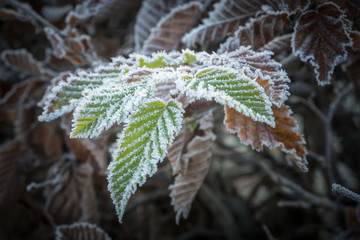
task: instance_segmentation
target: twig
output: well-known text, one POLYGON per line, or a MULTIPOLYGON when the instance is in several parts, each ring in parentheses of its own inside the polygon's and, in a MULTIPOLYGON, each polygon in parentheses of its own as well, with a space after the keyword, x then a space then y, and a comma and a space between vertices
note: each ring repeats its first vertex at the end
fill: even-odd
POLYGON ((238 153, 231 149, 228 149, 227 153, 223 150, 217 153, 215 151, 214 155, 226 156, 227 158, 232 159, 239 162, 245 162, 252 165, 263 172, 270 177, 272 181, 288 189, 297 194, 300 198, 309 202, 315 205, 320 206, 336 211, 337 207, 332 201, 327 198, 318 196, 306 190, 298 184, 283 176, 273 170, 266 164, 264 159, 260 159, 259 161, 255 161, 255 159, 246 157, 244 154, 238 153))
POLYGON ((213 214, 213 216, 216 216, 216 219, 222 227, 223 228, 226 235, 227 239, 231 240, 232 239, 240 239, 239 229, 238 229, 234 219, 226 206, 226 204, 222 202, 218 195, 214 193, 210 187, 205 183, 204 182, 202 186, 199 190, 199 197, 210 210, 213 214))
POLYGON ((267 226, 268 225, 262 225, 262 227, 265 233, 269 240, 277 240, 277 238, 274 238, 272 234, 267 226))
POLYGON ((328 111, 326 115, 314 104, 313 99, 313 94, 308 99, 300 98, 300 102, 312 110, 320 119, 324 123, 325 145, 325 160, 328 176, 329 183, 331 184, 335 182, 335 175, 336 177, 335 170, 333 165, 332 156, 332 138, 333 140, 332 131, 332 122, 337 109, 343 98, 347 95, 354 89, 354 85, 350 82, 344 89, 337 94, 335 99, 329 106, 328 111))
POLYGON ((335 175, 334 164, 332 160, 332 137, 333 139, 331 126, 336 111, 342 99, 347 95, 354 89, 354 85, 350 82, 338 95, 337 93, 335 100, 330 104, 325 124, 325 156, 326 164, 328 171, 328 175, 330 183, 334 183, 336 179, 335 180, 335 175))
POLYGON ((351 199, 359 203, 360 203, 360 195, 346 188, 345 187, 335 183, 333 183, 332 186, 332 191, 336 193, 351 199))

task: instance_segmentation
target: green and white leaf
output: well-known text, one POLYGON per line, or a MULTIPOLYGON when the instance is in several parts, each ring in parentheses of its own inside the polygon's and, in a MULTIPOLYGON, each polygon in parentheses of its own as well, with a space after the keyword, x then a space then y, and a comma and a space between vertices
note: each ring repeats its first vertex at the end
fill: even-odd
POLYGON ((128 70, 122 66, 122 68, 110 66, 100 66, 93 72, 88 72, 82 71, 75 74, 63 74, 53 79, 51 84, 39 105, 43 107, 43 113, 38 117, 39 121, 50 121, 72 111, 76 107, 83 96, 84 90, 90 90, 95 89, 101 86, 105 83, 117 82, 121 82, 122 77, 128 70))
POLYGON ((116 150, 112 151, 113 159, 109 166, 108 187, 116 209, 120 223, 124 213, 125 207, 130 197, 136 190, 138 185, 141 186, 146 180, 147 176, 151 176, 157 171, 157 163, 163 160, 167 153, 167 148, 171 143, 180 130, 184 111, 181 104, 174 100, 170 100, 166 103, 161 100, 153 100, 147 103, 134 114, 130 116, 126 125, 116 145, 116 150))
POLYGON ((239 70, 235 70, 231 68, 219 66, 214 66, 198 70, 194 77, 190 75, 183 76, 183 80, 177 82, 179 88, 189 96, 197 99, 204 98, 208 100, 213 100, 223 105, 231 107, 256 121, 264 122, 272 126, 275 126, 273 115, 271 108, 271 103, 263 88, 254 80, 246 76, 245 72, 250 70, 245 68, 239 70))
POLYGON ((73 124, 71 135, 73 137, 96 137, 104 130, 108 129, 115 123, 121 123, 129 114, 133 112, 135 108, 139 106, 144 99, 148 98, 153 94, 155 86, 152 86, 143 82, 138 83, 120 84, 113 84, 101 87, 95 91, 91 91, 88 95, 84 97, 76 108, 74 113, 73 124))

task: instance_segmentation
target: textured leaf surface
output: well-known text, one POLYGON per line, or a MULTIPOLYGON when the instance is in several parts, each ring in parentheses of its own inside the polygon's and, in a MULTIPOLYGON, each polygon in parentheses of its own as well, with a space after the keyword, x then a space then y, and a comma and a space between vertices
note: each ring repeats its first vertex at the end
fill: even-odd
POLYGON ((171 143, 181 127, 183 110, 181 104, 171 100, 166 104, 160 100, 156 100, 145 104, 140 110, 129 118, 129 122, 125 127, 116 145, 116 149, 113 153, 113 160, 109 167, 109 190, 117 211, 120 222, 126 205, 130 197, 137 189, 137 185, 141 186, 146 180, 147 176, 151 176, 157 171, 157 163, 163 160, 166 154, 166 149, 171 143))
POLYGON ((59 179, 53 186, 48 187, 44 192, 46 198, 45 211, 52 216, 56 224, 64 224, 71 223, 75 221, 87 221, 96 222, 98 217, 95 192, 93 184, 93 167, 88 163, 84 163, 77 166, 73 166, 75 163, 59 161, 49 169, 48 179, 59 179))
POLYGON ((273 120, 271 108, 270 109, 271 103, 264 90, 254 79, 247 77, 245 73, 240 71, 236 71, 232 68, 220 67, 221 66, 215 67, 216 66, 205 69, 199 70, 194 77, 188 76, 184 78, 187 80, 185 90, 186 94, 197 99, 204 98, 208 100, 213 100, 226 106, 232 107, 255 120, 268 123, 268 124, 273 125, 273 120))
POLYGON ((276 59, 281 56, 284 55, 285 57, 289 55, 292 51, 291 50, 291 45, 292 33, 288 34, 287 34, 276 37, 270 41, 265 45, 258 50, 264 51, 265 49, 274 53, 273 58, 276 59))
POLYGON ((308 11, 302 14, 295 27, 295 30, 292 41, 292 48, 295 55, 299 56, 302 61, 309 61, 315 70, 317 81, 319 85, 330 84, 331 75, 336 64, 347 58, 347 52, 346 47, 351 46, 352 42, 349 33, 346 16, 342 10, 332 2, 319 5, 317 9, 308 11))
POLYGON ((245 26, 241 26, 235 31, 234 36, 229 38, 222 44, 221 44, 218 52, 228 52, 233 51, 237 49, 241 46, 252 46, 252 49, 256 50, 263 46, 275 37, 283 33, 286 28, 289 27, 289 22, 287 13, 283 12, 273 12, 261 16, 257 18, 250 19, 250 20, 245 26))
POLYGON ((171 191, 170 196, 172 199, 172 204, 176 213, 176 221, 178 224, 181 216, 182 216, 186 219, 189 213, 193 201, 197 192, 202 184, 210 166, 211 150, 211 144, 213 121, 212 113, 209 113, 200 119, 198 128, 193 139, 187 144, 186 153, 182 155, 179 162, 180 166, 179 173, 176 177, 174 184, 170 186, 171 191))
POLYGON ((184 123, 179 133, 175 138, 171 145, 168 148, 167 158, 169 159, 172 169, 173 175, 180 173, 181 169, 182 160, 181 159, 186 146, 191 139, 193 134, 192 133, 188 126, 184 123))
POLYGON ((306 150, 304 146, 305 143, 302 137, 298 132, 297 124, 291 116, 291 110, 285 105, 279 107, 273 106, 272 108, 274 113, 276 126, 274 127, 264 123, 256 122, 233 109, 226 107, 225 112, 226 112, 225 123, 227 128, 232 132, 238 134, 238 136, 243 143, 248 144, 258 151, 263 150, 263 146, 266 146, 272 149, 280 147, 282 151, 288 154, 299 168, 303 171, 307 171, 306 150))
POLYGON ((89 89, 94 88, 101 86, 103 82, 101 78, 88 78, 84 76, 74 76, 67 73, 63 73, 57 77, 52 80, 52 84, 48 89, 41 102, 40 103, 43 109, 43 113, 39 117, 39 121, 50 121, 64 114, 72 111, 78 103, 80 99, 85 88, 89 89))
POLYGON ((74 223, 70 225, 61 225, 56 228, 56 240, 110 240, 111 238, 100 228, 96 225, 87 223, 86 222, 83 222, 79 223, 74 223))
POLYGON ((21 182, 24 180, 24 176, 21 175, 21 159, 24 158, 28 151, 19 140, 13 140, 8 142, 0 146, 0 209, 3 209, 5 207, 10 207, 16 202, 21 191, 24 186, 21 186, 21 182))
POLYGON ((121 123, 141 102, 145 97, 149 97, 152 93, 151 88, 147 88, 146 84, 129 84, 124 86, 112 85, 102 87, 96 91, 92 92, 84 98, 82 100, 76 108, 74 115, 73 129, 71 135, 73 137, 96 137, 104 130, 106 130, 111 127, 114 123, 121 123))
POLYGON ((233 33, 240 25, 244 25, 251 17, 254 17, 264 9, 269 8, 275 4, 269 0, 255 0, 250 2, 246 0, 242 0, 238 1, 234 0, 223 0, 218 3, 214 5, 214 10, 209 13, 209 17, 203 20, 203 23, 184 36, 185 37, 181 40, 189 46, 193 46, 197 43, 201 45, 204 45, 218 38, 221 40, 226 37, 229 33, 233 33))
POLYGON ((271 102, 280 107, 287 98, 289 94, 288 89, 288 84, 290 80, 285 71, 281 69, 281 64, 275 61, 271 57, 272 53, 267 51, 259 52, 252 51, 249 47, 241 47, 237 50, 220 56, 214 55, 209 57, 205 56, 207 60, 209 65, 224 65, 229 66, 235 69, 244 69, 246 75, 255 80, 264 88, 265 92, 269 97, 271 102))
POLYGON ((190 30, 197 21, 199 17, 202 10, 202 4, 195 2, 191 2, 172 9, 171 12, 164 17, 157 23, 156 27, 152 28, 149 36, 144 43, 141 53, 146 54, 152 54, 150 53, 163 50, 167 52, 171 50, 177 49, 179 45, 184 34, 190 30))
POLYGON ((42 63, 34 59, 32 55, 24 49, 19 49, 21 50, 7 50, 2 52, 1 57, 5 64, 17 70, 25 72, 32 75, 50 77, 54 75, 52 71, 45 68, 44 68, 42 63))

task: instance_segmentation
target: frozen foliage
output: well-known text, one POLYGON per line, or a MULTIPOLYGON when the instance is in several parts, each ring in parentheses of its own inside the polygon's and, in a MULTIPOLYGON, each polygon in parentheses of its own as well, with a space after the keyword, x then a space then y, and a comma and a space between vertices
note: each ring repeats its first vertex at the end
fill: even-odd
POLYGON ((211 67, 202 69, 195 73, 194 77, 190 76, 185 76, 185 85, 182 90, 188 95, 197 99, 204 98, 208 100, 214 100, 219 103, 236 109, 238 111, 250 117, 256 121, 265 122, 271 125, 274 125, 271 108, 271 103, 265 93, 263 88, 253 79, 249 78, 245 73, 246 70, 236 71, 234 69, 227 67, 219 66, 217 67, 211 67))
POLYGON ((250 19, 245 26, 241 26, 235 31, 234 36, 228 38, 224 43, 220 45, 219 52, 228 52, 233 51, 237 49, 241 46, 251 46, 254 50, 258 49, 264 45, 275 37, 283 33, 285 29, 289 26, 288 14, 284 12, 270 12, 266 14, 259 17, 250 19))
MULTIPOLYGON (((196 195, 196 194, 203 182, 210 166, 211 161, 211 145, 213 133, 212 134, 213 122, 212 124, 213 119, 212 112, 209 112, 199 120, 197 131, 194 132, 191 140, 186 146, 186 150, 181 148, 181 151, 178 147, 179 156, 176 156, 176 165, 172 164, 173 172, 177 174, 174 184, 169 187, 171 190, 170 196, 172 199, 172 204, 176 213, 176 221, 178 225, 181 215, 186 219, 190 211, 192 203, 196 195)), ((188 127, 184 126, 181 134, 186 137, 186 131, 188 131, 188 127)), ((168 155, 169 159, 172 155, 168 155)))
POLYGON ((312 10, 304 12, 296 23, 295 30, 292 40, 292 48, 295 55, 299 56, 302 61, 309 61, 314 68, 315 68, 316 78, 319 85, 330 84, 331 75, 335 67, 338 63, 346 58, 348 53, 346 47, 352 45, 352 40, 350 36, 348 22, 345 13, 335 4, 330 2, 319 5, 316 10, 312 10))
POLYGON ((138 185, 140 186, 145 182, 147 177, 153 175, 157 169, 157 163, 163 160, 166 155, 166 149, 180 130, 181 126, 183 110, 181 104, 173 100, 165 103, 160 100, 156 100, 147 103, 134 114, 130 117, 129 122, 125 127, 122 134, 116 144, 116 149, 113 154, 114 158, 112 162, 109 166, 109 189, 117 211, 120 222, 127 203, 131 195, 135 192, 138 185))
POLYGON ((163 160, 169 148, 169 158, 173 167, 174 174, 178 174, 173 190, 173 200, 178 222, 180 215, 187 216, 193 199, 206 173, 209 164, 210 152, 200 153, 200 146, 206 145, 205 150, 209 148, 212 124, 207 114, 215 102, 234 109, 237 114, 242 114, 253 122, 275 128, 275 122, 272 107, 283 103, 287 96, 287 87, 288 79, 278 63, 271 59, 271 52, 256 52, 247 47, 241 47, 237 50, 229 53, 217 54, 197 53, 187 50, 180 52, 158 52, 149 56, 133 53, 128 58, 120 57, 114 58, 111 63, 100 65, 90 72, 80 71, 73 74, 64 74, 54 79, 41 103, 44 110, 39 120, 48 121, 74 110, 72 124, 71 137, 97 137, 116 123, 124 122, 125 126, 112 151, 113 160, 109 167, 109 187, 120 221, 131 194, 146 181, 147 177, 155 173, 158 162, 163 160), (188 108, 195 112, 193 116, 201 118, 199 128, 194 132, 190 132, 182 120, 184 112, 183 108, 188 108), (207 165, 196 174, 193 169, 185 170, 187 164, 196 165, 199 161, 207 165), (180 188, 181 182, 189 186, 185 195, 181 194, 180 188), (191 187, 196 181, 195 188, 191 187), (181 128, 183 129, 176 138, 181 128), (175 137, 175 143, 171 144, 175 137))
POLYGON ((82 240, 111 240, 107 233, 106 233, 100 228, 96 225, 85 222, 77 222, 70 225, 61 225, 57 226, 55 235, 55 239, 58 240, 67 240, 71 239, 82 240))
POLYGON ((50 77, 54 76, 54 72, 45 68, 44 67, 42 63, 34 59, 32 55, 24 49, 19 49, 17 50, 7 50, 2 52, 1 57, 5 64, 9 66, 18 70, 20 70, 27 73, 31 75, 37 75, 46 77, 50 77))
POLYGON ((110 128, 115 122, 120 123, 141 103, 143 99, 151 96, 153 90, 151 86, 149 87, 143 83, 135 83, 133 84, 129 84, 124 86, 120 84, 109 85, 101 87, 94 92, 92 92, 85 96, 83 100, 78 105, 74 113, 74 118, 73 129, 71 135, 78 137, 95 137, 99 135, 102 130, 110 128))
POLYGON ((275 4, 270 0, 256 0, 252 1, 242 0, 238 1, 234 0, 221 0, 220 2, 214 5, 214 10, 210 12, 208 18, 204 19, 202 24, 197 27, 193 29, 183 37, 182 41, 188 46, 194 46, 197 44, 204 45, 217 39, 221 40, 225 37, 230 33, 234 32, 240 25, 244 25, 250 18, 256 16, 265 10, 267 10, 275 4))
POLYGON ((291 116, 291 110, 285 105, 278 107, 273 105, 272 109, 273 109, 275 121, 275 126, 271 126, 265 123, 256 122, 252 119, 233 109, 228 107, 225 108, 226 116, 224 121, 228 129, 233 133, 237 133, 239 138, 243 143, 248 144, 258 151, 263 150, 263 146, 266 146, 272 149, 279 147, 281 148, 283 152, 287 153, 298 167, 304 172, 308 171, 306 156, 306 149, 304 146, 305 142, 302 136, 298 132, 298 128, 296 122, 291 116))
POLYGON ((154 52, 163 50, 167 51, 176 50, 181 42, 181 37, 192 28, 194 24, 198 19, 202 10, 202 4, 197 2, 191 2, 172 9, 171 12, 161 19, 154 28, 152 28, 149 36, 144 43, 142 48, 141 53, 148 55, 154 52))

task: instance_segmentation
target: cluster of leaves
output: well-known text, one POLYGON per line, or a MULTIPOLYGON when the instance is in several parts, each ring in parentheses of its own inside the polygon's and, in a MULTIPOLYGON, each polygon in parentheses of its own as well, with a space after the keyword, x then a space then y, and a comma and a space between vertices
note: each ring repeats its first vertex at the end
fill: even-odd
MULTIPOLYGON (((280 149, 303 171, 308 171, 305 144, 288 103, 290 78, 293 82, 302 84, 298 100, 314 110, 325 125, 325 163, 313 166, 314 170, 325 169, 329 184, 337 179, 347 184, 331 161, 333 137, 326 133, 330 131, 336 108, 343 97, 341 93, 330 106, 328 115, 323 115, 313 102, 302 97, 303 92, 318 87, 304 78, 315 79, 318 85, 341 85, 344 81, 335 74, 345 76, 357 86, 359 57, 360 35, 357 19, 360 9, 353 1, 312 1, 262 0, 248 1, 222 0, 218 1, 158 0, 130 1, 122 0, 102 1, 86 0, 79 4, 61 5, 60 1, 55 1, 50 5, 29 5, 15 1, 7 1, 1 5, 0 17, 4 22, 2 31, 13 30, 1 39, 2 59, 6 66, 1 66, 1 110, 4 126, 1 130, 3 144, 0 149, 0 163, 2 175, 0 182, 0 208, 4 209, 11 204, 22 202, 31 209, 39 208, 28 192, 42 190, 45 226, 57 227, 55 239, 109 239, 108 235, 94 225, 83 223, 64 225, 74 222, 97 222, 105 217, 97 210, 100 202, 111 210, 110 198, 104 192, 100 198, 95 186, 106 192, 107 184, 120 221, 130 197, 140 185, 157 172, 158 166, 167 158, 176 181, 170 186, 170 195, 178 223, 181 217, 187 218, 197 194, 212 210, 215 203, 218 209, 214 211, 228 239, 235 239, 239 236, 226 208, 205 184, 201 190, 212 161, 220 160, 225 168, 228 158, 242 158, 251 169, 246 175, 251 176, 249 204, 265 194, 260 191, 269 178, 278 187, 273 189, 300 201, 302 206, 308 204, 337 210, 332 201, 308 192, 300 186, 266 167, 267 158, 284 159, 278 155, 276 149, 280 149), (223 141, 225 135, 220 131, 217 107, 222 104, 225 112, 224 123, 226 130, 236 134, 242 143, 265 153, 254 156, 264 158, 261 163, 246 161, 247 157, 223 141), (41 34, 36 39, 37 46, 30 43, 35 39, 20 39, 15 25, 41 34), (107 152, 116 132, 120 132, 110 150, 112 159, 109 165, 107 152), (226 155, 213 148, 215 137, 217 145, 231 154, 226 155), (5 129, 13 125, 14 132, 5 129), (339 63, 344 67, 336 72, 339 63), (54 120, 62 116, 61 121, 54 120), (13 190, 15 184, 18 191, 13 190)), ((302 119, 312 159, 322 159, 317 132, 308 124, 309 119, 302 119)), ((242 188, 240 177, 230 183, 224 182, 227 187, 242 188)), ((355 211, 353 206, 346 215, 349 219, 355 211)), ((296 88, 290 88, 291 95, 297 95, 296 88)), ((222 179, 230 179, 230 174, 222 179)))

